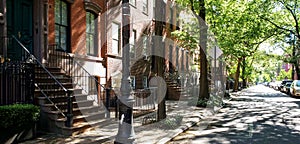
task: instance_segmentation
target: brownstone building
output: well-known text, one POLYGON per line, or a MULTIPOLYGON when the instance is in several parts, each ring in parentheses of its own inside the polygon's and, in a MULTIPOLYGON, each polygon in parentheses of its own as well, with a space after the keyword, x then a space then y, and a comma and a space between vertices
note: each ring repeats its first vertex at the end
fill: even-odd
MULTIPOLYGON (((42 129, 53 132, 70 135, 81 132, 94 125, 100 125, 107 121, 110 113, 107 108, 111 101, 112 95, 107 91, 109 87, 113 87, 115 91, 120 85, 120 81, 122 54, 122 38, 121 1, 109 0, 0 0, 0 32, 1 36, 0 43, 0 54, 1 58, 0 65, 1 70, 0 79, 0 105, 19 103, 33 103, 41 106, 41 115, 42 129), (8 75, 19 75, 13 79, 8 75)), ((172 1, 154 0, 130 0, 131 16, 130 59, 130 71, 132 86, 137 95, 140 91, 152 89, 149 82, 154 75, 164 77, 168 86, 168 92, 169 98, 178 99, 178 86, 171 86, 175 79, 168 79, 170 75, 183 74, 189 70, 189 63, 188 54, 186 50, 177 46, 176 41, 171 37, 171 32, 179 28, 179 24, 177 19, 179 12, 172 1), (159 66, 158 61, 162 62, 159 66)), ((157 109, 154 104, 150 109, 157 109)), ((144 106, 140 104, 134 106, 144 106)))

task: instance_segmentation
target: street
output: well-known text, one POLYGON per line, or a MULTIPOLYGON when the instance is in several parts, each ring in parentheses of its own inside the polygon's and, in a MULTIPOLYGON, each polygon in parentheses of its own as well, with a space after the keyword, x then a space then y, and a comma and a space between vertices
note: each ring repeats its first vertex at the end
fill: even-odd
POLYGON ((214 144, 225 144, 229 143, 240 144, 270 144, 268 143, 280 144, 299 143, 300 139, 300 98, 293 98, 285 94, 262 85, 257 85, 241 91, 234 96, 232 96, 232 100, 226 103, 224 107, 215 115, 200 122, 185 132, 180 134, 171 141, 170 144, 194 143, 201 144, 209 143, 214 144))

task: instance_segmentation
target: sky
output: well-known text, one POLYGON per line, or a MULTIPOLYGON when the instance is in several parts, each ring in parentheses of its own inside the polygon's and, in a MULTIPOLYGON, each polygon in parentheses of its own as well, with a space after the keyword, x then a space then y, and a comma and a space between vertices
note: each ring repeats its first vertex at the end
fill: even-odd
POLYGON ((265 50, 266 52, 275 54, 279 55, 283 55, 284 52, 281 48, 272 46, 268 43, 262 43, 259 48, 261 50, 265 50))

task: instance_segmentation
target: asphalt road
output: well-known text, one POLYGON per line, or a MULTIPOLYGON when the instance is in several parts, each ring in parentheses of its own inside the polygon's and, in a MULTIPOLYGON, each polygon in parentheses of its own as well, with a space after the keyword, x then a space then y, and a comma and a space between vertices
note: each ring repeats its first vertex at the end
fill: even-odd
POLYGON ((237 95, 233 97, 231 101, 227 102, 223 108, 216 114, 212 117, 206 119, 190 129, 174 138, 169 144, 188 144, 192 143, 199 144, 295 144, 300 143, 300 98, 293 98, 287 95, 262 85, 257 85, 237 93, 237 95))

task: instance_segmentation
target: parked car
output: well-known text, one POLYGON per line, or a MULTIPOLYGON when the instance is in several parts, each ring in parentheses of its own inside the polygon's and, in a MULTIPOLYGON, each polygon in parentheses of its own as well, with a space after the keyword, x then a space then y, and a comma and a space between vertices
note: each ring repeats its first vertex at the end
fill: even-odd
POLYGON ((284 92, 283 89, 284 86, 287 82, 292 83, 294 81, 292 80, 282 80, 278 88, 278 90, 284 92))
POLYGON ((300 96, 300 81, 298 80, 294 80, 291 85, 290 88, 290 95, 293 96, 300 96))
POLYGON ((288 82, 283 86, 283 90, 282 91, 287 94, 291 93, 290 92, 290 87, 292 83, 293 82, 288 82))
POLYGON ((270 82, 269 85, 270 88, 274 88, 275 84, 275 82, 270 82))
POLYGON ((272 83, 271 87, 276 90, 280 90, 279 89, 281 82, 282 81, 276 81, 272 83))

